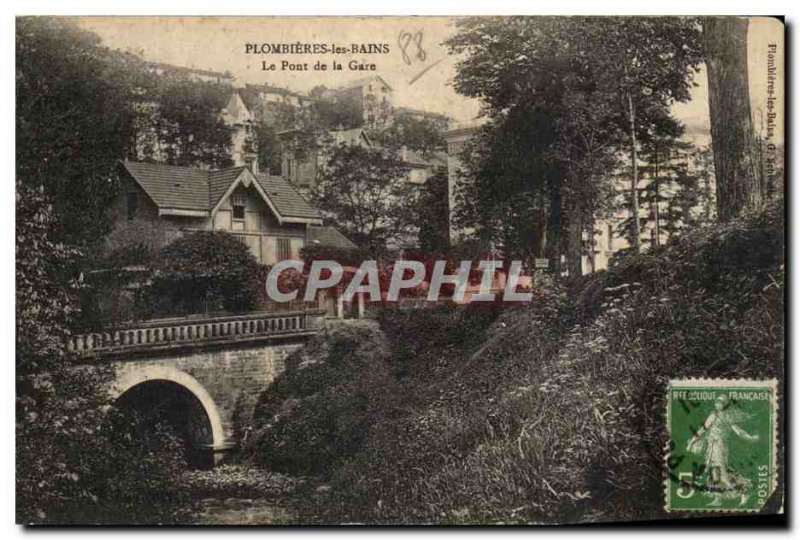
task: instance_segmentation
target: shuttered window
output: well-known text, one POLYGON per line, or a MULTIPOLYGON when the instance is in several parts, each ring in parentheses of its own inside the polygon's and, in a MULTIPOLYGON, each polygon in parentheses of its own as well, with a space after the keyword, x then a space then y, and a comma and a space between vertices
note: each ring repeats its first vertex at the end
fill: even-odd
POLYGON ((232 197, 233 219, 240 220, 245 220, 245 194, 241 193, 235 193, 232 197))
POLYGON ((290 238, 277 238, 276 252, 277 260, 279 261, 288 260, 292 258, 290 238))

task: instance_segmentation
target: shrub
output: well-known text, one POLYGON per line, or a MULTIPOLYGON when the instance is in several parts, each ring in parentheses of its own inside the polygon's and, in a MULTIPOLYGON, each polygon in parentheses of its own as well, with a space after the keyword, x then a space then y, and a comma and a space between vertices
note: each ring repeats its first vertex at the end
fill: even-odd
POLYGON ((161 266, 157 270, 148 294, 155 315, 181 315, 205 312, 216 307, 233 313, 256 309, 259 301, 259 265, 247 247, 230 234, 218 231, 200 231, 186 234, 163 249, 161 266))
POLYGON ((306 348, 287 359, 285 372, 279 376, 261 397, 256 408, 254 432, 243 452, 244 458, 279 472, 326 475, 335 461, 360 451, 366 442, 367 428, 394 393, 388 365, 389 351, 387 343, 374 323, 358 322, 334 327, 312 341, 306 348))

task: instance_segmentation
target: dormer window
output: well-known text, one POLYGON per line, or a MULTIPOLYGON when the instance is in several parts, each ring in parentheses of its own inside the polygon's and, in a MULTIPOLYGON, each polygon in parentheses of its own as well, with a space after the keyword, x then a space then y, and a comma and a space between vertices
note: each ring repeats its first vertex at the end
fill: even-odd
POLYGON ((244 193, 234 193, 232 197, 232 201, 233 217, 234 220, 245 220, 245 202, 246 198, 244 193))

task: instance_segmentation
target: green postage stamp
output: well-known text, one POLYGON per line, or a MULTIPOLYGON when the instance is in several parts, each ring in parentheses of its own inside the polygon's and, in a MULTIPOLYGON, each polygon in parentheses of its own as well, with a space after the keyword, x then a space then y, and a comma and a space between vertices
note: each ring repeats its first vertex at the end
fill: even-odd
POLYGON ((666 459, 667 472, 666 485, 666 510, 670 512, 695 511, 752 512, 761 509, 775 489, 777 482, 777 380, 765 380, 688 379, 670 381, 667 403, 667 426, 670 439, 666 459))

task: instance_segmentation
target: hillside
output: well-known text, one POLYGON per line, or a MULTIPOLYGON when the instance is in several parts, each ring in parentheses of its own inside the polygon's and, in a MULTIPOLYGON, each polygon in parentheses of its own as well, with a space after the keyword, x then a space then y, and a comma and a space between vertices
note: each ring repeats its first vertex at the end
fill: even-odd
MULTIPOLYGON (((651 519, 663 516, 663 468, 665 389, 669 379, 683 377, 780 377, 783 363, 784 269, 782 206, 775 206, 762 213, 688 235, 669 246, 625 259, 608 271, 584 278, 567 290, 558 285, 543 286, 529 307, 500 310, 475 307, 383 312, 378 323, 335 328, 291 362, 290 368, 265 392, 256 419, 257 433, 241 458, 284 472, 315 474, 331 487, 314 493, 316 503, 328 507, 330 521, 477 523, 651 519)), ((774 511, 780 494, 767 505, 774 511)))

